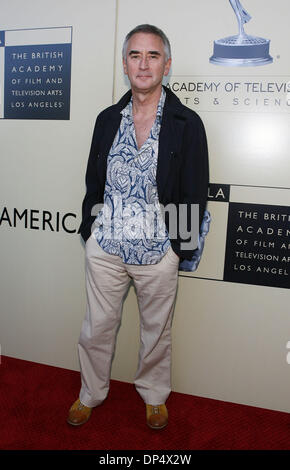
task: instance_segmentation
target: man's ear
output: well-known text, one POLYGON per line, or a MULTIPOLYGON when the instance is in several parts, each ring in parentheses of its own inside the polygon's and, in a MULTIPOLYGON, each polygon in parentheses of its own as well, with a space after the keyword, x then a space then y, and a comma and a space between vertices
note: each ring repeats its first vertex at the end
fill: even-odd
POLYGON ((166 63, 165 66, 164 72, 164 76, 167 76, 169 73, 171 66, 172 60, 173 59, 169 58, 166 63))
POLYGON ((125 59, 124 58, 122 59, 123 65, 123 69, 125 74, 127 75, 127 64, 125 59))

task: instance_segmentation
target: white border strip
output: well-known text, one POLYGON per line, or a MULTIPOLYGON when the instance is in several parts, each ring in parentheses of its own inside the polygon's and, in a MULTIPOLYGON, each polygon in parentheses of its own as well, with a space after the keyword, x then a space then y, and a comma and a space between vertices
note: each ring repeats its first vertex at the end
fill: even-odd
POLYGON ((12 46, 35 45, 41 45, 72 43, 72 28, 70 27, 59 28, 51 28, 20 30, 9 30, 5 32, 5 46, 12 46))
POLYGON ((276 188, 253 187, 239 186, 231 185, 230 196, 230 202, 244 203, 255 204, 272 205, 285 206, 290 206, 290 189, 276 188))
POLYGON ((3 119, 4 115, 4 47, 0 47, 0 119, 3 119))

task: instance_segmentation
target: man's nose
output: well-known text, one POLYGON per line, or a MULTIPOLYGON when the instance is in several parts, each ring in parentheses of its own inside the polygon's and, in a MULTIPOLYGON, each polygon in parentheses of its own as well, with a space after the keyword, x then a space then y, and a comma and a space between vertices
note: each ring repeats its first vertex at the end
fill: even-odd
POLYGON ((145 69, 148 68, 148 58, 146 56, 142 56, 141 60, 140 61, 139 66, 141 69, 145 69))

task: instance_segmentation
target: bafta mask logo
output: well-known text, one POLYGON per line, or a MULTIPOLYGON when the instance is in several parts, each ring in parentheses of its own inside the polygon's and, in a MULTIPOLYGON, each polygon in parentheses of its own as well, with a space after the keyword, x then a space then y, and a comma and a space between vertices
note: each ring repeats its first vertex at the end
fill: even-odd
POLYGON ((238 22, 239 33, 237 35, 228 37, 214 41, 214 52, 210 60, 212 64, 224 66, 259 66, 268 64, 273 62, 272 58, 269 54, 270 40, 259 37, 247 35, 244 29, 244 24, 250 21, 251 17, 241 4, 239 0, 229 0, 234 11, 238 22))

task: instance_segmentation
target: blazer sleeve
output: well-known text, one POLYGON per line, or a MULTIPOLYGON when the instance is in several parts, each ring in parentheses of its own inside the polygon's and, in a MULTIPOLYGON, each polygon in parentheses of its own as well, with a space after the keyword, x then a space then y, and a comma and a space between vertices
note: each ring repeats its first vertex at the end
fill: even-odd
POLYGON ((87 241, 91 234, 91 227, 95 219, 95 215, 91 215, 92 209, 99 201, 100 193, 98 186, 97 161, 99 157, 99 151, 100 139, 102 131, 102 123, 101 114, 97 118, 95 123, 91 145, 89 155, 85 177, 86 189, 86 193, 82 203, 82 220, 78 231, 81 235, 84 241, 87 241))
MULTIPOLYGON (((207 139, 205 129, 201 119, 195 112, 193 117, 187 120, 183 137, 182 152, 182 163, 180 177, 180 193, 179 202, 186 206, 186 211, 187 233, 198 233, 200 229, 206 207, 208 193, 209 177, 208 150, 207 139), (198 230, 193 230, 193 226, 191 204, 198 205, 199 215, 199 225, 198 230)), ((191 239, 191 235, 187 240, 179 240, 180 257, 186 259, 191 259, 193 253, 192 249, 182 249, 182 242, 187 242, 191 239)), ((179 233, 181 232, 179 226, 179 233)))
POLYGON ((189 120, 186 126, 183 143, 183 149, 184 159, 181 174, 182 181, 181 188, 181 199, 187 203, 199 205, 199 226, 200 228, 206 206, 207 198, 208 194, 209 176, 208 149, 206 133, 202 120, 196 113, 193 120, 189 120))

